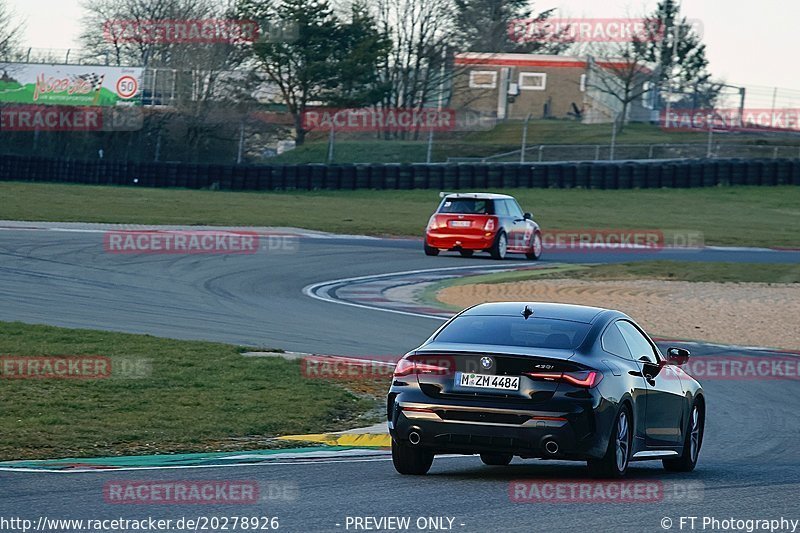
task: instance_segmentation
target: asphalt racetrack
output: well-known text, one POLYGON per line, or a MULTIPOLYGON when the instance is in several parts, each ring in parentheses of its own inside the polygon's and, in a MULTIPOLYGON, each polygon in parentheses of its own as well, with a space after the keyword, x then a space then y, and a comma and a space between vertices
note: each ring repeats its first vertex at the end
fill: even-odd
MULTIPOLYGON (((712 531, 710 524, 703 528, 703 516, 722 520, 800 520, 800 382, 796 380, 746 380, 712 379, 703 381, 708 403, 706 434, 697 470, 690 474, 666 474, 658 462, 633 463, 628 481, 661 483, 666 490, 664 500, 633 503, 534 503, 513 501, 509 490, 515 480, 585 480, 585 465, 576 463, 515 460, 510 467, 486 467, 475 457, 437 457, 430 474, 423 478, 398 476, 386 455, 202 469, 162 469, 134 472, 41 473, 0 471, 0 516, 67 518, 167 518, 248 515, 279 516, 279 531, 357 531, 353 517, 411 517, 409 531, 430 530, 439 522, 416 522, 419 517, 445 517, 441 524, 455 531, 712 531), (267 499, 259 507, 227 505, 110 505, 102 498, 104 482, 111 480, 253 479, 266 486, 292 487, 292 497, 267 499), (698 516, 693 530, 682 517, 698 516)), ((100 232, 4 229, 0 233, 0 320, 111 330, 339 355, 399 355, 421 343, 441 322, 436 319, 380 311, 319 301, 302 294, 303 287, 328 280, 412 270, 494 264, 483 258, 466 259, 448 254, 435 258, 424 257, 419 241, 302 237, 296 250, 248 255, 113 255, 104 251, 100 232)), ((753 262, 799 262, 800 252, 707 249, 642 253, 547 254, 546 262, 603 262, 660 259, 753 262)), ((697 358, 732 352, 730 347, 691 346, 697 358)), ((739 354, 775 357, 770 353, 737 348, 739 354)))

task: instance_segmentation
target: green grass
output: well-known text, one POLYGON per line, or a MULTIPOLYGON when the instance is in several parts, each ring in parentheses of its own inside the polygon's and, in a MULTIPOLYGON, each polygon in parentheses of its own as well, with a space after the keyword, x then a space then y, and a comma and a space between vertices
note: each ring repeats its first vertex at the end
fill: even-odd
POLYGON ((645 261, 627 263, 590 265, 562 264, 539 270, 505 272, 463 277, 429 284, 419 295, 418 299, 423 303, 455 311, 462 308, 444 303, 438 300, 437 295, 443 288, 472 284, 495 284, 546 279, 576 279, 590 281, 654 279, 659 280, 698 282, 765 283, 800 283, 800 264, 757 264, 717 262, 645 261))
POLYGON ((552 268, 529 271, 506 272, 466 277, 442 282, 442 286, 451 286, 480 283, 485 284, 503 283, 536 279, 578 279, 595 281, 608 280, 654 279, 661 280, 698 282, 767 283, 800 283, 800 264, 757 264, 722 262, 647 261, 614 264, 582 265, 557 265, 552 268))
POLYGON ((242 356, 236 346, 206 342, 182 341, 137 335, 0 322, 0 354, 7 356, 101 355, 111 357, 112 375, 107 379, 79 380, 0 379, 0 460, 27 458, 72 457, 246 448, 256 442, 263 448, 263 438, 285 434, 312 433, 341 428, 374 406, 374 400, 346 391, 340 384, 302 378, 300 363, 279 358, 251 358, 242 356), (144 377, 128 378, 114 370, 123 361, 149 361, 144 377))
MULTIPOLYGON (((508 120, 489 130, 467 132, 435 133, 432 154, 432 162, 444 162, 449 157, 485 157, 518 150, 522 139, 523 120, 508 120)), ((390 163, 425 162, 427 155, 427 133, 423 132, 417 141, 383 140, 375 139, 374 134, 341 133, 337 135, 335 143, 334 163, 390 163)), ((529 125, 526 145, 589 144, 609 145, 612 134, 612 124, 583 124, 569 120, 532 120, 529 125)), ((617 144, 707 143, 709 137, 703 132, 666 131, 656 125, 635 123, 627 125, 617 137, 617 144)), ((327 163, 328 145, 328 134, 312 134, 303 145, 269 160, 276 163, 327 163)), ((737 143, 775 145, 796 145, 800 143, 797 137, 766 136, 751 134, 716 135, 714 143, 737 143)), ((528 158, 536 157, 532 152, 528 158)))
MULTIPOLYGON (((421 236, 427 221, 439 201, 437 190, 396 191, 239 192, 0 182, 0 220, 67 221, 160 224, 271 226, 291 226, 340 233, 421 236)), ((696 189, 598 190, 566 189, 512 189, 504 191, 517 197, 524 209, 534 212, 536 219, 545 230, 593 228, 620 229, 650 229, 703 232, 706 244, 765 246, 800 246, 800 186, 763 187, 737 186, 696 189)))
POLYGON ((800 283, 800 264, 757 264, 718 262, 651 261, 626 263, 615 265, 610 264, 596 265, 587 268, 568 271, 563 274, 550 274, 545 277, 565 277, 589 280, 611 280, 652 279, 696 282, 773 283, 800 283))

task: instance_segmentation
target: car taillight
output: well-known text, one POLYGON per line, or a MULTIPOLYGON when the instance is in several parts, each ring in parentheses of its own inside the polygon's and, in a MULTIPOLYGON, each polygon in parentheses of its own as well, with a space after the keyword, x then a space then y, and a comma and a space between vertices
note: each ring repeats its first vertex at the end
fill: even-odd
POLYGON ((562 381, 576 386, 588 388, 593 388, 601 381, 603 377, 602 373, 595 371, 579 371, 575 372, 532 372, 524 374, 535 379, 542 379, 550 381, 562 381))
POLYGON ((436 229, 437 220, 436 215, 432 215, 429 220, 428 224, 427 225, 427 229, 430 230, 436 229))
POLYGON ((398 362, 395 368, 394 377, 403 377, 414 374, 435 374, 444 375, 449 373, 452 366, 449 358, 416 360, 409 358, 401 358, 398 362))
POLYGON ((493 218, 488 218, 486 222, 484 227, 484 231, 491 232, 489 231, 494 231, 496 226, 495 219, 493 218))

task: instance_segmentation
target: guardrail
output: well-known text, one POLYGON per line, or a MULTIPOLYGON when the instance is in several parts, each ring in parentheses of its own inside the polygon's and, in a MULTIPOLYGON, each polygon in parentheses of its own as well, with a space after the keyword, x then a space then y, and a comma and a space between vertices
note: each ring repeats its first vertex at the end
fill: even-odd
MULTIPOLYGON (((527 146, 524 155, 524 162, 537 162, 556 161, 563 162, 644 160, 686 158, 712 159, 717 158, 766 159, 793 158, 800 157, 800 145, 759 145, 740 143, 660 143, 658 144, 615 144, 612 151, 611 144, 544 144, 527 146)), ((521 149, 515 150, 484 157, 448 157, 447 163, 476 162, 520 162, 522 158, 521 149)))
POLYGON ((419 189, 451 190, 466 189, 541 188, 575 188, 604 189, 709 187, 719 185, 800 185, 800 159, 738 160, 674 160, 639 162, 528 163, 394 164, 357 164, 335 165, 311 164, 287 165, 238 165, 163 163, 143 163, 103 160, 64 160, 14 156, 0 156, 0 181, 21 181, 218 189, 233 190, 286 190, 419 189))

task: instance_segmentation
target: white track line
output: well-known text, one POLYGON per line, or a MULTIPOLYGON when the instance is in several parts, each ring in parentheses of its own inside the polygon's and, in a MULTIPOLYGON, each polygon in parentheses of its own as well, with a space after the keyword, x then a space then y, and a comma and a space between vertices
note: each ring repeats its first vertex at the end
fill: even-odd
POLYGON ((331 280, 308 285, 302 289, 303 294, 311 298, 326 302, 360 308, 410 316, 446 321, 448 318, 433 315, 367 305, 344 301, 329 296, 326 289, 323 294, 318 294, 317 291, 326 287, 360 281, 367 281, 409 275, 423 274, 437 272, 448 272, 462 270, 486 269, 499 272, 515 270, 514 267, 480 266, 461 266, 457 267, 449 267, 403 271, 383 274, 371 275, 331 280))

